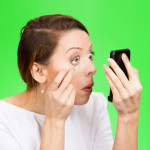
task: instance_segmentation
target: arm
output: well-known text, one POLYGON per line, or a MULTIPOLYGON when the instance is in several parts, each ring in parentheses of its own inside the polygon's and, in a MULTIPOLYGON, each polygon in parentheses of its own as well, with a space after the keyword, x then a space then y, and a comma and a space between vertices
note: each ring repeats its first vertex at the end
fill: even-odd
POLYGON ((65 78, 61 84, 60 86, 60 83, 67 72, 67 70, 64 70, 57 75, 54 81, 49 87, 46 92, 45 97, 45 115, 46 113, 45 121, 44 123, 42 136, 40 150, 64 150, 64 137, 65 131, 64 133, 65 127, 65 122, 71 111, 74 105, 75 98, 76 94, 76 90, 75 90, 73 85, 71 84, 69 84, 72 78, 74 71, 74 69, 71 69, 67 75, 66 74, 65 78))
POLYGON ((64 134, 65 126, 65 122, 53 121, 49 118, 47 116, 45 119, 43 130, 41 143, 40 150, 64 150, 64 134))
POLYGON ((138 70, 132 67, 129 60, 126 55, 123 55, 122 58, 128 73, 129 79, 129 81, 123 72, 119 67, 116 62, 112 59, 107 60, 112 68, 113 68, 114 72, 108 67, 109 66, 104 65, 105 74, 113 93, 113 104, 118 113, 118 119, 117 126, 116 135, 114 143, 113 150, 136 150, 138 149, 138 145, 137 141, 138 137, 138 128, 139 108, 141 99, 141 95, 142 87, 139 80, 138 74, 138 70))
POLYGON ((138 148, 138 123, 139 115, 137 114, 134 115, 136 116, 132 116, 127 118, 123 118, 119 116, 118 115, 117 126, 116 132, 113 148, 113 150, 137 150, 138 148))

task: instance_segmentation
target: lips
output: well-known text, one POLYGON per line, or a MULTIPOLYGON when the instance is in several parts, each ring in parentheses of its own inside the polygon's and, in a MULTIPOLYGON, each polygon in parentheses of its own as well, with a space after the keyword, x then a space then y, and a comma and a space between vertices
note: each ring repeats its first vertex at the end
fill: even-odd
POLYGON ((93 83, 91 84, 90 84, 83 88, 84 89, 88 89, 93 87, 94 83, 93 83))

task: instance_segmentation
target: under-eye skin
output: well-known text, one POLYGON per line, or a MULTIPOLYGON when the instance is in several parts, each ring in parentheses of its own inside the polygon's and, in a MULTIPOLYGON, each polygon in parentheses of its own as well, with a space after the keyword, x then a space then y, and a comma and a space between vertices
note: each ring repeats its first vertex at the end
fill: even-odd
MULTIPOLYGON (((74 58, 71 62, 76 61, 74 62, 78 62, 78 61, 80 57, 79 55, 75 57, 74 58)), ((91 55, 90 54, 90 58, 93 62, 93 56, 94 54, 95 56, 95 52, 93 51, 89 52, 93 55, 91 55), (91 58, 91 56, 92 56, 92 57, 91 58)))

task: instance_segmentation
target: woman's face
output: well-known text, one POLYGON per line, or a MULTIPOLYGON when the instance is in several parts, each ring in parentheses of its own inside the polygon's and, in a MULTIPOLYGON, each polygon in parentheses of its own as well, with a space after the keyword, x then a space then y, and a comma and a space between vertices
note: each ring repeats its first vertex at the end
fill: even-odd
POLYGON ((72 77, 71 84, 73 84, 76 90, 76 96, 75 103, 76 105, 80 105, 85 104, 88 100, 90 96, 91 92, 86 92, 82 90, 84 87, 94 82, 93 80, 93 76, 96 72, 96 70, 97 70, 93 64, 91 50, 92 52, 92 45, 90 41, 89 35, 85 32, 81 30, 70 30, 72 31, 65 32, 61 37, 55 50, 55 52, 50 59, 50 63, 48 67, 48 79, 47 77, 48 84, 51 84, 60 71, 65 68, 67 69, 71 68, 75 68, 74 76, 72 77))

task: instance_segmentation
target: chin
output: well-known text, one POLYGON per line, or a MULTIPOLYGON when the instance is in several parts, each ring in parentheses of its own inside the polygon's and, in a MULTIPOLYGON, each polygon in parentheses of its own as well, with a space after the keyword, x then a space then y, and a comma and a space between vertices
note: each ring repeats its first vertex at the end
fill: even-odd
POLYGON ((73 104, 78 105, 82 105, 86 104, 89 100, 90 94, 92 93, 86 95, 82 96, 84 95, 80 96, 76 96, 75 103, 73 104))

